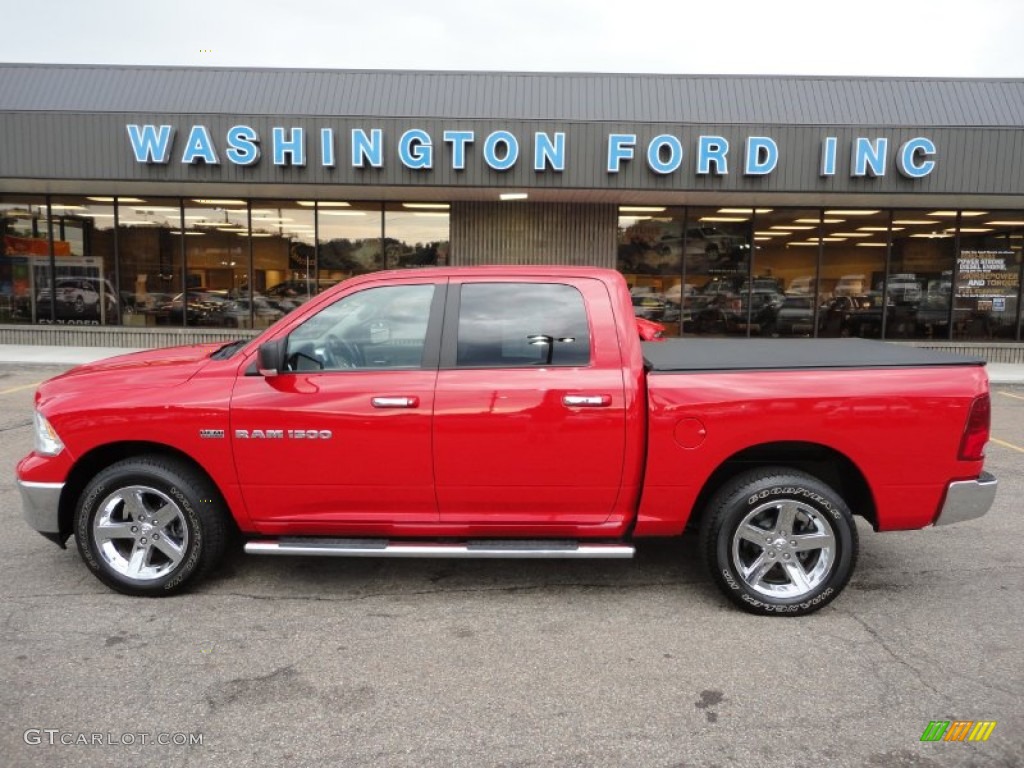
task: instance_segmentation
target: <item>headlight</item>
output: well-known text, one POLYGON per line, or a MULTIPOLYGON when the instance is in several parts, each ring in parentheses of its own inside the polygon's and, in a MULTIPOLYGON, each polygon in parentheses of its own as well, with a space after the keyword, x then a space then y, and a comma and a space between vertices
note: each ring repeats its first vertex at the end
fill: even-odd
POLYGON ((38 411, 34 411, 34 421, 35 443, 34 448, 36 453, 47 456, 56 456, 63 450, 64 446, 58 435, 48 421, 38 411))

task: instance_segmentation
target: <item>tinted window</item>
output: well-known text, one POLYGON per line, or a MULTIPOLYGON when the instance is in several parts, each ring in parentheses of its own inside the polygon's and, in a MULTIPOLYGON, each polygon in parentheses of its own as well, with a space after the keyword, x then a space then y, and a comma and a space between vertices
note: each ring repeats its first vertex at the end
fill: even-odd
POLYGON ((546 365, 579 366, 589 364, 590 347, 587 317, 582 295, 573 287, 559 284, 470 284, 462 286, 458 332, 457 365, 469 367, 512 367, 546 365))
POLYGON ((288 340, 287 362, 291 371, 407 369, 421 367, 431 303, 434 292, 434 285, 406 285, 372 288, 344 297, 314 315, 293 331, 288 340))

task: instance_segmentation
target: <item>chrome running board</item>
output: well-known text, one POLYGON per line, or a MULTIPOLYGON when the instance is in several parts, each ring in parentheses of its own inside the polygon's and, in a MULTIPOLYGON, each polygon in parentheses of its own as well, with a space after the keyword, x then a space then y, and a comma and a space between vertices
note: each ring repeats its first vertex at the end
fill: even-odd
POLYGON ((569 540, 474 540, 462 542, 394 541, 383 539, 339 539, 312 537, 291 537, 269 540, 255 540, 245 543, 245 552, 249 554, 273 555, 364 557, 518 559, 627 559, 634 557, 635 549, 632 545, 617 542, 607 543, 581 543, 569 540))

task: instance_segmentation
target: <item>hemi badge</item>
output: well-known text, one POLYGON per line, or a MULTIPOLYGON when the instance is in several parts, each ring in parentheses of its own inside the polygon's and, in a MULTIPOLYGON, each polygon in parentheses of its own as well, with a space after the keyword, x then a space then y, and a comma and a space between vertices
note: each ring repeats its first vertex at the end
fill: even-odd
POLYGON ((223 439, 225 436, 225 431, 221 429, 199 429, 200 438, 205 439, 223 439))

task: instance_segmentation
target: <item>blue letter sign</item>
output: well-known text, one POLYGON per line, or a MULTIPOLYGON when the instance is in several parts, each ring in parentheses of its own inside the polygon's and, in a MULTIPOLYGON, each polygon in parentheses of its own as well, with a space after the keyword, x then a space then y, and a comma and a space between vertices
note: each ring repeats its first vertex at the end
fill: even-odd
POLYGON ((159 127, 149 124, 141 126, 134 124, 128 124, 127 129, 136 161, 140 163, 153 163, 166 164, 169 159, 175 129, 170 125, 160 125, 159 127))

